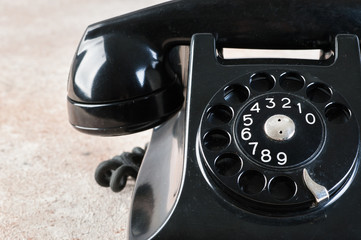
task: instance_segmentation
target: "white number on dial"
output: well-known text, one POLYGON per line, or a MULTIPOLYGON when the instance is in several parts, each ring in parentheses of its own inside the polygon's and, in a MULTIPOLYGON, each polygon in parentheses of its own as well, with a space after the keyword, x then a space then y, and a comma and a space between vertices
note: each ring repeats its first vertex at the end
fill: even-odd
POLYGON ((252 156, 258 156, 256 157, 265 163, 270 163, 271 161, 280 166, 286 165, 288 162, 288 157, 286 152, 276 152, 272 153, 270 149, 263 149, 263 146, 258 147, 259 143, 252 134, 252 127, 255 123, 257 117, 256 113, 260 113, 262 107, 264 111, 264 106, 266 109, 273 109, 277 107, 281 107, 283 109, 293 109, 301 115, 301 118, 305 119, 306 123, 310 125, 314 125, 317 120, 315 114, 308 112, 303 103, 299 102, 293 103, 290 97, 285 97, 278 99, 274 97, 266 97, 262 103, 262 105, 258 102, 253 103, 250 108, 248 114, 244 114, 242 117, 244 127, 241 132, 241 140, 247 141, 249 148, 248 148, 251 152, 252 156), (248 142, 252 138, 253 142, 248 142))
POLYGON ((251 139, 252 135, 250 131, 250 128, 244 128, 241 132, 241 136, 243 140, 247 141, 251 139))
MULTIPOLYGON (((307 113, 305 116, 305 119, 308 124, 311 125, 315 124, 316 120, 315 115, 311 113, 307 113)), ((298 109, 298 111, 301 115, 302 113, 302 107, 301 103, 297 103, 298 109)))
POLYGON ((288 98, 282 98, 281 100, 282 102, 286 102, 287 103, 283 104, 282 108, 286 109, 287 108, 291 108, 291 106, 289 105, 291 102, 292 101, 288 98))
POLYGON ((251 126, 253 123, 253 119, 251 117, 253 116, 250 114, 247 114, 243 115, 243 118, 244 126, 251 126))
POLYGON ((299 103, 297 104, 299 112, 301 115, 302 113, 301 103, 299 103))
POLYGON ((311 113, 307 113, 305 117, 307 123, 311 125, 313 125, 316 121, 316 120, 315 116, 311 113))
POLYGON ((287 157, 286 153, 282 152, 279 152, 277 155, 278 164, 281 165, 285 165, 287 162, 287 157))
POLYGON ((250 144, 252 146, 253 144, 252 155, 255 155, 258 144, 258 142, 249 142, 249 146, 250 144))
POLYGON ((270 105, 267 104, 266 107, 270 109, 274 108, 276 105, 275 101, 274 103, 274 98, 265 98, 267 99, 264 99, 268 101, 270 105))
POLYGON ((257 101, 252 107, 250 110, 250 111, 254 111, 258 113, 259 113, 260 109, 259 104, 257 101))
MULTIPOLYGON (((271 161, 272 159, 271 155, 271 151, 268 149, 263 149, 261 152, 261 161, 267 163, 271 161)), ((287 157, 286 153, 282 152, 279 152, 276 157, 278 162, 277 161, 278 165, 285 165, 287 162, 287 157)), ((252 142, 252 146, 253 144, 254 146, 252 153, 254 156, 256 149, 258 142, 252 142)), ((251 145, 251 143, 248 144, 251 145)))
POLYGON ((261 152, 261 161, 267 163, 271 161, 272 159, 271 155, 269 154, 271 154, 270 150, 266 149, 263 149, 261 152))

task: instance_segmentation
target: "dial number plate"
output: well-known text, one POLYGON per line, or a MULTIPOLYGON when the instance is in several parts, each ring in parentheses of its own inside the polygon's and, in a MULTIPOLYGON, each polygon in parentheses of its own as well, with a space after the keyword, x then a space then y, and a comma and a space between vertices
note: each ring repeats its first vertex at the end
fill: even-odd
POLYGON ((359 126, 348 102, 337 91, 313 76, 280 70, 268 70, 270 71, 245 75, 230 82, 216 93, 206 107, 204 112, 199 130, 199 150, 209 173, 227 194, 235 195, 240 207, 252 211, 256 210, 269 211, 276 208, 287 215, 294 211, 298 215, 301 206, 309 207, 313 205, 315 200, 314 187, 305 184, 304 170, 311 173, 312 181, 325 188, 317 193, 316 201, 320 201, 319 192, 323 197, 326 189, 330 200, 337 193, 345 192, 340 190, 356 170, 357 155, 360 143, 359 126), (260 85, 269 87, 263 89, 260 85), (295 90, 295 81, 297 86, 295 90))
POLYGON ((262 96, 252 101, 247 105, 243 109, 238 116, 235 129, 238 143, 251 160, 259 164, 271 167, 293 167, 305 163, 315 154, 322 144, 324 133, 323 123, 317 111, 311 104, 296 96, 282 93, 275 93, 262 96))

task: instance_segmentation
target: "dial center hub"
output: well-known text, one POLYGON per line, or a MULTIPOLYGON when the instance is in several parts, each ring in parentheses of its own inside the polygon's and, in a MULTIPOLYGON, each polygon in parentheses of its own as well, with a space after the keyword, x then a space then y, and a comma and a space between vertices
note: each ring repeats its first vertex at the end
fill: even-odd
POLYGON ((270 138, 277 141, 284 141, 289 139, 292 138, 295 133, 295 124, 293 120, 289 117, 285 115, 281 114, 275 114, 267 119, 264 125, 264 130, 266 135, 270 138))

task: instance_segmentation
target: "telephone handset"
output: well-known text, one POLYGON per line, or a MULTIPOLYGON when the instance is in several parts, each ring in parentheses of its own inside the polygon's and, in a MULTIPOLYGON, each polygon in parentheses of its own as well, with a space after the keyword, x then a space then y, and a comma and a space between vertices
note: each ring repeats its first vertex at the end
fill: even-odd
POLYGON ((80 43, 70 73, 68 88, 68 106, 70 123, 77 129, 85 133, 109 136, 129 134, 154 127, 152 138, 139 172, 134 193, 129 228, 129 239, 160 239, 177 238, 181 239, 290 238, 359 238, 361 222, 361 177, 358 171, 359 163, 361 104, 361 72, 359 35, 361 37, 361 1, 342 2, 324 1, 292 1, 285 3, 266 1, 173 1, 108 20, 89 26, 80 43), (226 47, 277 49, 320 49, 333 53, 330 58, 317 60, 255 59, 229 60, 222 58, 222 49, 226 47))

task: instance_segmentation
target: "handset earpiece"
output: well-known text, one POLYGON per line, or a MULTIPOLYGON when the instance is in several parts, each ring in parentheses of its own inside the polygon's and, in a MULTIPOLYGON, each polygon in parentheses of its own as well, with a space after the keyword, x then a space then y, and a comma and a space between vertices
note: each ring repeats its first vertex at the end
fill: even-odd
POLYGON ((114 34, 101 31, 95 34, 99 28, 90 27, 84 36, 76 54, 69 78, 68 93, 68 106, 70 121, 78 130, 97 135, 122 135, 141 131, 156 126, 180 109, 183 102, 183 89, 180 80, 166 73, 164 64, 159 59, 159 52, 154 51, 147 45, 137 39, 131 40, 124 34, 114 34))

